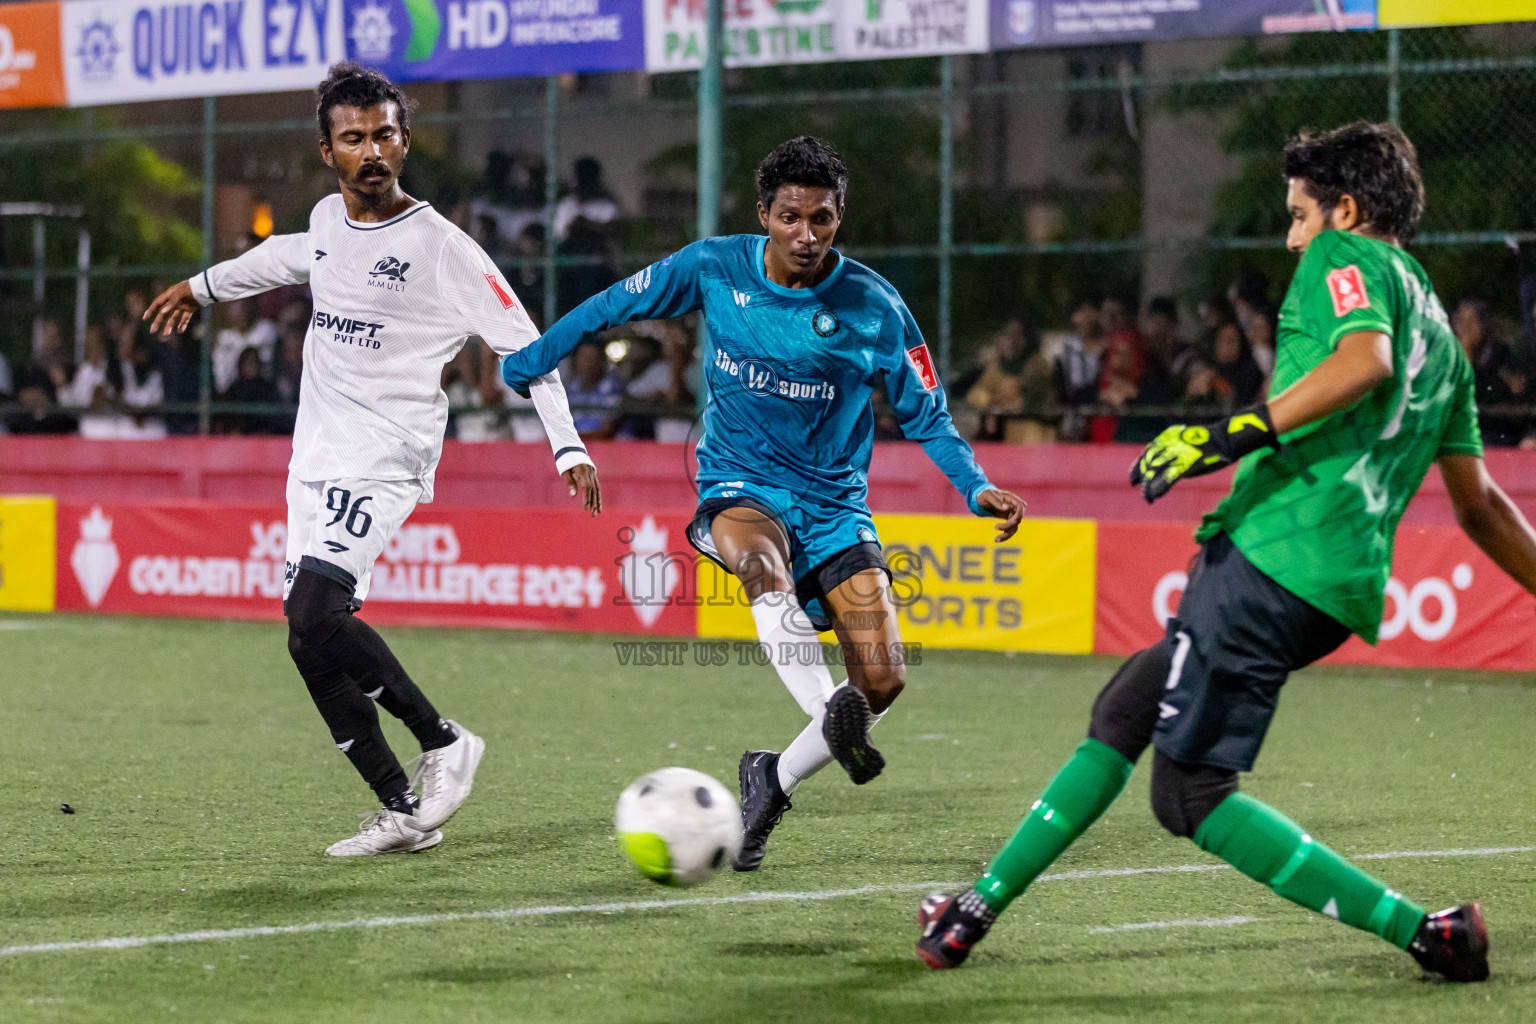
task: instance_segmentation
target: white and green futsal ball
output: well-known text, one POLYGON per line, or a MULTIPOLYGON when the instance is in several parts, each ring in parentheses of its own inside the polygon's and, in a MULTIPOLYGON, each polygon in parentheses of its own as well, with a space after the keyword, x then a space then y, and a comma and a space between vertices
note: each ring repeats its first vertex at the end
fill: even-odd
POLYGON ((736 855, 742 842, 741 813, 736 799, 724 785, 704 773, 681 767, 668 767, 649 773, 629 785, 619 797, 614 824, 625 853, 646 878, 667 886, 692 887, 704 883, 736 855))

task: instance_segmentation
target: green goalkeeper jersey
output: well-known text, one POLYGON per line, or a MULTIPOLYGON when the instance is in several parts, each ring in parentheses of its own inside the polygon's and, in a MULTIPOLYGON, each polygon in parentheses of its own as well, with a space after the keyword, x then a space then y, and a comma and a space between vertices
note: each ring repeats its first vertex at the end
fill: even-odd
POLYGON ((1422 266, 1401 248, 1351 233, 1325 230, 1312 241, 1302 257, 1281 309, 1272 395, 1281 393, 1323 361, 1346 334, 1373 330, 1391 336, 1394 374, 1353 406, 1281 437, 1283 448, 1256 452, 1239 463, 1230 493, 1202 523, 1195 538, 1202 542, 1224 530, 1250 561, 1286 589, 1331 616, 1371 644, 1377 641, 1396 527, 1435 458, 1450 454, 1481 455, 1472 371, 1422 266))

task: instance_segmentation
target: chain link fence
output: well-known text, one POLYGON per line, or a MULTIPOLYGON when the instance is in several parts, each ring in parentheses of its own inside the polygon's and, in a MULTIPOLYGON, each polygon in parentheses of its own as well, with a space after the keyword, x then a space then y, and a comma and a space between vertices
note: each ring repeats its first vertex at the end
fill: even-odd
MULTIPOLYGON (((1089 327, 1088 304, 1115 330, 1147 329, 1148 302, 1177 315, 1177 336, 1206 370, 1220 361, 1226 299, 1235 298, 1238 333, 1263 347, 1265 329, 1251 318, 1272 316, 1291 274, 1278 151, 1290 133, 1362 119, 1397 121, 1419 147, 1429 208, 1411 252, 1425 265, 1449 309, 1475 299, 1458 321, 1487 338, 1486 370, 1503 384, 1483 397, 1520 421, 1536 361, 1531 319, 1536 197, 1526 149, 1536 134, 1536 25, 1465 28, 1314 34, 1001 52, 965 57, 746 69, 726 72, 724 231, 759 231, 751 176, 759 158, 784 137, 810 132, 831 139, 849 162, 852 185, 839 247, 892 280, 930 338, 963 425, 977 436, 1029 440, 1062 436, 1108 439, 1126 402, 1140 402, 1142 426, 1230 394, 1144 394, 1111 387, 1113 344, 1081 387, 1063 389, 1059 352, 1089 327)), ((86 315, 81 319, 76 226, 0 217, 0 351, 9 365, 0 418, 14 429, 76 429, 82 411, 60 408, 58 397, 172 431, 282 429, 293 399, 284 389, 284 337, 305 323, 301 296, 280 297, 252 310, 215 309, 188 340, 170 346, 141 336, 128 319, 147 293, 251 244, 254 232, 302 230, 309 208, 335 185, 316 153, 312 97, 296 93, 0 115, 0 202, 84 205, 91 249, 86 315), (227 387, 240 373, 220 351, 222 331, 258 341, 261 376, 277 389, 227 387), (111 385, 86 396, 71 388, 86 357, 116 365, 111 385), (271 320, 277 338, 253 338, 246 317, 271 320), (143 384, 158 369, 161 394, 143 384)), ((696 202, 695 81, 690 75, 623 74, 409 86, 420 105, 405 184, 484 243, 540 322, 693 238, 696 202)), ((456 405, 478 405, 488 437, 510 431, 491 361, 474 355, 449 369, 456 405)), ((608 354, 635 363, 686 360, 690 335, 652 324, 608 339, 608 354)), ((669 384, 635 400, 687 407, 697 374, 679 365, 669 384)), ((590 413, 610 425, 617 415, 606 397, 590 413)))

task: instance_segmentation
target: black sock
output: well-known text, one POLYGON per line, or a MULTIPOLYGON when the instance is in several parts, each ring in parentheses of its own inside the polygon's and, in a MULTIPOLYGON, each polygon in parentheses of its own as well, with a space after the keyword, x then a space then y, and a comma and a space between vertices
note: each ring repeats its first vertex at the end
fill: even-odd
POLYGON ((382 638, 365 622, 349 614, 337 631, 347 648, 347 671, 357 682, 363 692, 373 697, 384 710, 403 722, 416 738, 423 751, 439 748, 454 742, 457 736, 445 723, 435 708, 411 679, 382 638))
POLYGON ((383 803, 410 791, 407 775, 387 743, 380 728, 378 715, 373 703, 346 674, 336 670, 327 670, 313 657, 301 652, 294 656, 315 704, 338 746, 383 803))
POLYGON ((415 793, 411 791, 407 785, 403 791, 387 796, 380 794, 382 805, 390 810, 409 815, 414 815, 419 805, 419 800, 415 793))
POLYGON ((380 730, 378 713, 355 665, 355 648, 347 624, 355 621, 348 611, 351 589, 307 569, 300 569, 286 604, 290 627, 288 649, 335 741, 380 800, 386 803, 410 791, 407 776, 380 730))

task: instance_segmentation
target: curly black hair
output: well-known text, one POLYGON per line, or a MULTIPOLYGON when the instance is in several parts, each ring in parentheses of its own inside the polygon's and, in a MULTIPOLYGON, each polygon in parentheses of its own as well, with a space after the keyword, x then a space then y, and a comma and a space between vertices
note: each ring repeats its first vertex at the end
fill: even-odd
POLYGON ((410 113, 415 109, 416 104, 382 73, 349 60, 339 62, 329 67, 327 78, 317 86, 317 120, 321 139, 328 144, 331 140, 330 111, 337 106, 364 108, 387 102, 395 103, 401 128, 408 129, 410 113))
POLYGON ((1415 149, 1405 134, 1393 125, 1361 121, 1320 133, 1302 132, 1288 141, 1283 154, 1283 174, 1288 179, 1303 179, 1307 191, 1327 215, 1344 194, 1352 196, 1360 209, 1362 219, 1376 230, 1406 243, 1413 237, 1425 207, 1424 187, 1415 149))
POLYGON ((783 142, 765 157, 757 169, 755 178, 759 200, 765 209, 770 209, 780 187, 786 184, 831 189, 835 192, 837 208, 840 214, 845 204, 848 185, 847 168, 840 156, 828 142, 814 136, 800 136, 783 142))

